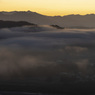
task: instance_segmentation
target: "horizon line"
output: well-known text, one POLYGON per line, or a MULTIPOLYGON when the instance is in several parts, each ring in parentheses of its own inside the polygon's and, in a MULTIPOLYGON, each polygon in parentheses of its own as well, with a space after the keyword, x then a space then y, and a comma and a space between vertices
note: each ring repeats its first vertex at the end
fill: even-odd
POLYGON ((73 14, 61 15, 47 15, 34 11, 29 10, 25 11, 19 11, 13 10, 15 11, 0 11, 1 12, 5 12, 9 13, 14 12, 28 12, 35 13, 45 16, 49 16, 53 17, 60 16, 61 17, 73 15, 78 15, 82 16, 91 15, 95 15, 95 13, 91 13, 83 14, 73 14))

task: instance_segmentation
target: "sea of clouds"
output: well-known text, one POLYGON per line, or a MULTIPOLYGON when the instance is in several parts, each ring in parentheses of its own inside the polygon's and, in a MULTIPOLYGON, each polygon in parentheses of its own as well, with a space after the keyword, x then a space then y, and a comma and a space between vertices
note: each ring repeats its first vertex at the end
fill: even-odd
POLYGON ((95 80, 95 68, 94 70, 95 64, 95 58, 94 60, 95 54, 95 29, 56 29, 49 26, 29 27, 26 26, 24 27, 8 28, 0 29, 0 78, 6 79, 10 79, 21 80, 20 83, 26 83, 26 84, 30 82, 37 83, 58 83, 71 82, 75 83, 80 81, 84 81, 95 80), (66 80, 69 79, 69 81, 66 80))

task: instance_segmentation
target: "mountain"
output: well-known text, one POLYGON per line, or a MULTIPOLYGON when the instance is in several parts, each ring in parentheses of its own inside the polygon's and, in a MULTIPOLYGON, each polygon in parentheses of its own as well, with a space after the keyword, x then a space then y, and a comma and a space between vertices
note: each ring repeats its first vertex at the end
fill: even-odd
POLYGON ((38 13, 29 11, 17 11, 7 12, 3 11, 5 12, 0 12, 0 20, 19 21, 26 21, 32 23, 43 25, 58 25, 62 27, 75 28, 95 28, 95 14, 79 15, 75 15, 59 16, 48 16, 42 15, 38 13))
POLYGON ((0 20, 0 28, 5 28, 18 27, 28 25, 36 25, 25 21, 6 21, 0 20))

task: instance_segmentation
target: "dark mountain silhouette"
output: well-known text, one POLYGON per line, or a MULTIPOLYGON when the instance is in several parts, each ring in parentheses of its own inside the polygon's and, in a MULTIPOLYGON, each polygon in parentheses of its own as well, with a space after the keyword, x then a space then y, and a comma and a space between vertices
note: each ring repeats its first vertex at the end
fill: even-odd
POLYGON ((61 27, 57 25, 50 25, 53 27, 57 29, 64 29, 64 27, 61 27))
POLYGON ((5 28, 18 27, 28 25, 34 25, 36 24, 31 24, 31 23, 24 21, 4 21, 0 20, 0 28, 5 28))
POLYGON ((39 14, 35 12, 27 11, 28 12, 22 11, 15 11, 11 12, 0 12, 0 20, 19 21, 26 21, 32 23, 40 24, 45 25, 58 25, 62 27, 77 28, 95 28, 95 14, 80 15, 74 15, 60 16, 47 16, 39 14))

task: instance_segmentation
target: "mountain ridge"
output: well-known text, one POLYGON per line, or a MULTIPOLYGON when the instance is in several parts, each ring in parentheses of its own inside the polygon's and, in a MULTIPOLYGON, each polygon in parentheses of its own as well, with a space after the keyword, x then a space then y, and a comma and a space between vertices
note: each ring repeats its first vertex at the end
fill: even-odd
POLYGON ((30 25, 35 26, 35 24, 24 21, 6 21, 0 20, 0 29, 3 28, 9 28, 16 27, 29 26, 30 25))
POLYGON ((70 28, 75 27, 73 28, 81 27, 79 28, 83 27, 86 27, 91 28, 95 27, 95 14, 80 15, 76 14, 78 15, 71 14, 73 15, 59 16, 48 16, 40 14, 36 12, 28 11, 15 11, 9 12, 3 11, 1 12, 0 13, 0 20, 4 20, 15 21, 26 21, 32 23, 43 25, 58 25, 62 27, 68 27, 70 28))

